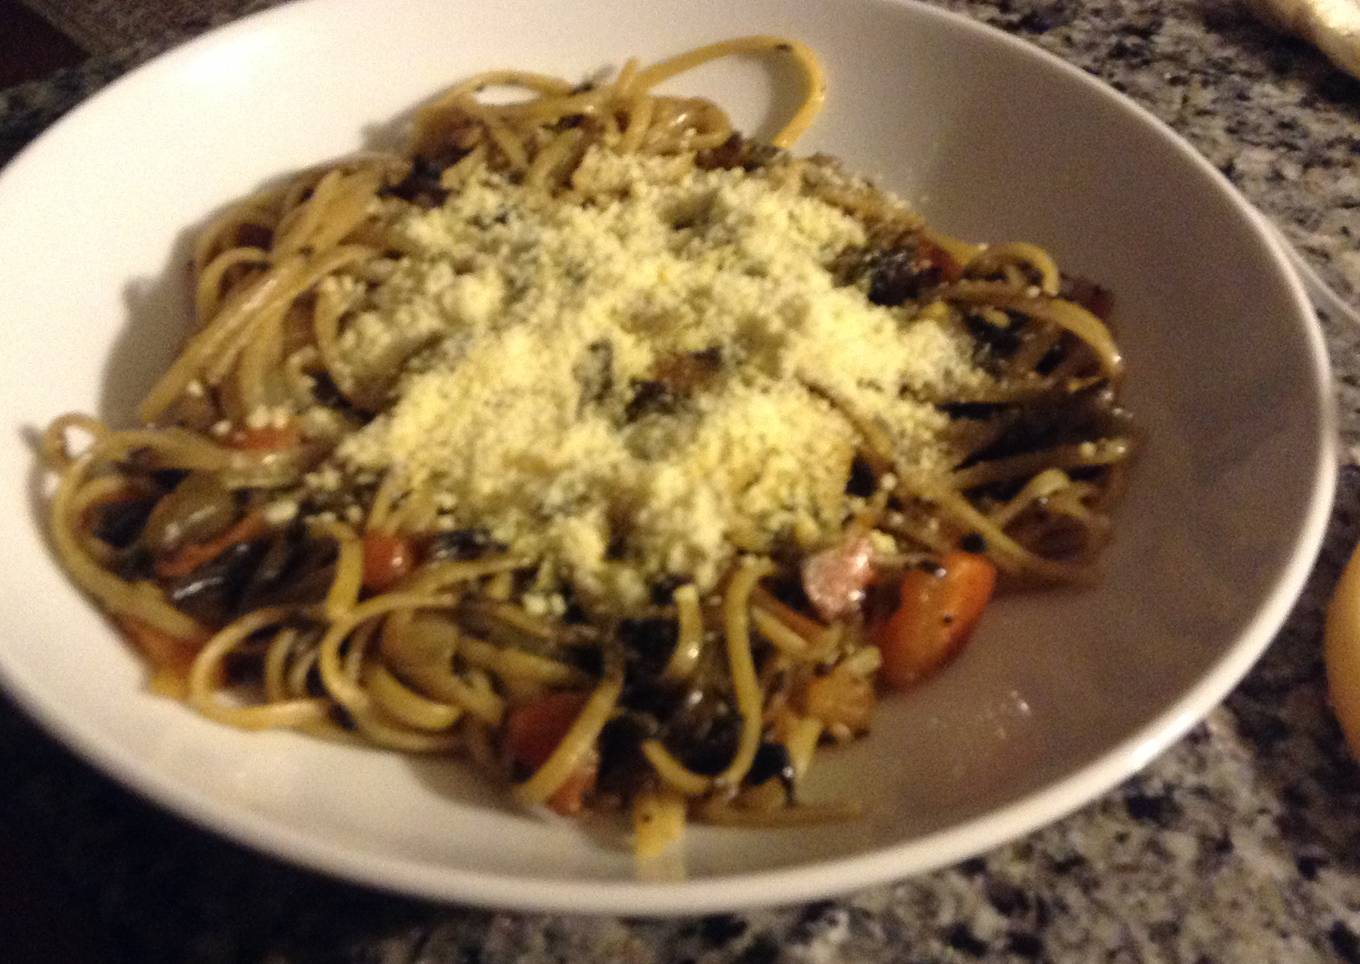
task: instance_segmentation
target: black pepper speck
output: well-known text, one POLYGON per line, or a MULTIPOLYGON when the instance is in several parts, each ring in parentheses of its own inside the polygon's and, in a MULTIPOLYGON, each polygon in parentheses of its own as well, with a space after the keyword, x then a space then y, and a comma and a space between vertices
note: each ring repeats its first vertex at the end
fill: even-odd
POLYGON ((1351 964, 1357 964, 1360 960, 1360 939, 1355 932, 1343 922, 1337 921, 1331 927, 1328 932, 1328 938, 1333 949, 1341 959, 1351 964))
POLYGON ((973 957, 980 958, 987 954, 989 945, 975 936, 966 924, 959 923, 949 929, 946 936, 946 941, 951 948, 973 957))

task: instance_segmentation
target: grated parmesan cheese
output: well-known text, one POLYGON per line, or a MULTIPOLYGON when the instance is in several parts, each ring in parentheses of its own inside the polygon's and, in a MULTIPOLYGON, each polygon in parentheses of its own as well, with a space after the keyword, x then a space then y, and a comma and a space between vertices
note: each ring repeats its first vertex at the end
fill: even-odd
POLYGON ((577 174, 580 203, 564 202, 485 171, 438 208, 424 212, 390 200, 377 202, 406 255, 391 265, 383 281, 358 291, 349 279, 329 294, 347 306, 337 348, 349 377, 386 395, 383 413, 343 441, 308 483, 322 497, 396 472, 405 487, 432 493, 442 527, 478 526, 527 559, 544 560, 541 592, 566 584, 589 603, 623 609, 643 604, 659 578, 692 579, 708 591, 741 552, 766 552, 789 544, 806 549, 834 538, 845 519, 844 485, 859 438, 843 414, 806 384, 813 380, 879 423, 899 450, 909 471, 939 472, 952 465, 944 415, 913 397, 945 395, 985 379, 971 361, 969 341, 940 315, 872 305, 860 289, 841 284, 831 267, 840 254, 866 246, 866 229, 849 214, 807 193, 787 171, 701 171, 669 159, 591 151, 577 174), (670 360, 698 353, 717 362, 681 401, 637 413, 629 407, 670 360))

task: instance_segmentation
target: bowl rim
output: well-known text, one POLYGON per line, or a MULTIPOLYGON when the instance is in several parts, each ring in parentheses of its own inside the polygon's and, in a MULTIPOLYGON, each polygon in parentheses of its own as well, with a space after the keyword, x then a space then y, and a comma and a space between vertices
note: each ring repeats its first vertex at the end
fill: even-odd
MULTIPOLYGON (((137 794, 211 832, 310 869, 383 890, 494 909, 662 917, 790 904, 834 895, 949 866, 1061 819, 1116 786, 1152 761, 1220 703, 1260 657, 1286 619, 1317 558, 1333 503, 1338 444, 1332 375, 1322 330, 1302 285, 1278 238, 1263 226, 1259 213, 1210 162, 1169 126, 1127 96, 1035 44, 964 15, 913 0, 865 0, 879 5, 906 7, 921 17, 999 45, 1057 72, 1155 132, 1189 164, 1199 169, 1231 204, 1284 279, 1305 336, 1318 418, 1317 456, 1309 505, 1284 567, 1235 642, 1199 680, 1153 720, 1096 759, 1047 786, 991 812, 912 840, 865 853, 785 868, 675 882, 565 880, 458 869, 340 849, 325 837, 303 835, 264 816, 221 803, 209 793, 179 783, 145 760, 109 741, 79 717, 47 702, 11 668, 0 661, 0 686, 39 724, 93 766, 137 794)), ((35 161, 47 141, 99 109, 109 97, 245 36, 311 17, 324 0, 303 0, 255 13, 205 33, 151 58, 84 100, 27 145, 0 172, 0 192, 15 171, 35 161)))

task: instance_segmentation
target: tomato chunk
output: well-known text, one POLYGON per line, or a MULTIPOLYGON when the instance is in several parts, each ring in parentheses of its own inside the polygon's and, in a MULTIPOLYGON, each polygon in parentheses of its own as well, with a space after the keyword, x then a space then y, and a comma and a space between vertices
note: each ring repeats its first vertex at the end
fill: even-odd
POLYGON ((900 582, 898 606, 888 617, 875 623, 870 630, 870 638, 880 649, 882 656, 881 678, 892 688, 905 688, 934 672, 956 655, 969 638, 995 589, 996 567, 982 555, 960 551, 946 553, 936 571, 909 570, 900 582))
MULTIPOLYGON (((557 691, 519 706, 511 711, 506 724, 506 744, 511 760, 532 769, 540 768, 554 752, 585 706, 590 694, 576 691, 557 691)), ((570 815, 580 811, 586 794, 593 788, 596 779, 599 759, 597 750, 593 749, 547 801, 549 807, 559 813, 570 815)))
MULTIPOLYGON (((152 667, 151 689, 158 694, 180 700, 187 696, 189 675, 195 658, 205 642, 203 638, 187 639, 173 636, 130 616, 118 615, 116 621, 126 636, 152 667)), ((219 665, 217 677, 220 683, 221 669, 219 665)))
POLYGON ((366 588, 379 591, 389 588, 410 572, 415 563, 415 553, 411 541, 392 533, 374 531, 365 534, 363 541, 363 584, 366 588))
POLYGON ((573 691, 555 691, 514 708, 509 715, 506 726, 507 746, 512 760, 531 768, 538 768, 548 759, 583 709, 589 697, 588 693, 573 691))
POLYGON ((126 635, 149 661, 158 669, 168 669, 180 676, 187 678, 191 666, 203 643, 201 639, 188 640, 173 636, 130 616, 120 615, 116 619, 126 635))
POLYGON ((952 255, 942 247, 922 238, 921 245, 921 251, 926 260, 939 271, 941 281, 945 283, 953 283, 958 281, 962 278, 963 272, 962 267, 952 255))
POLYGON ((1108 321, 1114 306, 1114 296, 1110 290, 1081 276, 1071 275, 1064 276, 1059 296, 1075 303, 1089 311, 1102 321, 1108 321))

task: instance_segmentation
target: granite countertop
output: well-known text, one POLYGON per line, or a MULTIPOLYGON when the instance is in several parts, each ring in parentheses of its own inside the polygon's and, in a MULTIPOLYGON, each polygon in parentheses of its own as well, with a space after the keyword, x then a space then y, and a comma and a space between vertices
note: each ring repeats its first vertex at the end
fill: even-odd
MULTIPOLYGON (((1350 761, 1325 704, 1320 645, 1321 608, 1360 529, 1360 467, 1340 466, 1338 500, 1320 560, 1299 603, 1268 653, 1226 702, 1139 776, 1055 825, 951 869, 805 906, 672 922, 489 913, 402 899, 343 884, 258 856, 156 810, 75 759, 0 698, 0 817, 19 850, 39 853, 52 876, 37 886, 65 908, 95 960, 164 961, 548 962, 552 961, 855 962, 987 960, 1253 962, 1360 961, 1360 770, 1350 761)), ((1267 31, 1232 0, 947 0, 942 4, 1026 38, 1108 81, 1178 130, 1280 226, 1329 284, 1354 305, 1360 299, 1360 83, 1335 70, 1310 48, 1267 31)), ((104 54, 44 81, 0 92, 0 164, 80 99, 150 55, 232 13, 269 6, 265 0, 214 4, 212 18, 179 20, 168 34, 104 54)), ((1360 333, 1343 319, 1322 319, 1336 368, 1345 450, 1360 445, 1360 333)), ((6 849, 0 845, 0 890, 5 886, 6 849)))

